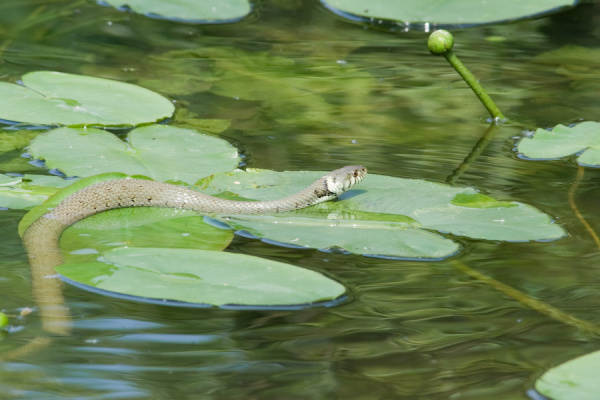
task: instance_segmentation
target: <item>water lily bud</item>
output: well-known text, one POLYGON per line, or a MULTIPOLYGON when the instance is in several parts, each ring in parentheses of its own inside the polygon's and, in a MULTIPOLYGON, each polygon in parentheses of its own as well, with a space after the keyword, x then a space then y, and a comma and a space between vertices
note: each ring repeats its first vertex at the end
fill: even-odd
POLYGON ((452 50, 454 44, 454 40, 452 35, 448 31, 442 30, 435 30, 430 36, 428 40, 428 47, 431 53, 435 55, 443 55, 448 51, 452 50))

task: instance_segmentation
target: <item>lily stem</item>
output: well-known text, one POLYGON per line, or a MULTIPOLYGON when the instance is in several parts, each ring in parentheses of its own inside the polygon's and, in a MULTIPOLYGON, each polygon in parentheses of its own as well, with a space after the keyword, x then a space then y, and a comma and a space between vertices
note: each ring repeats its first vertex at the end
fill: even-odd
POLYGON ((430 35, 428 42, 428 48, 433 55, 443 55, 451 65, 471 88, 489 112, 495 122, 502 122, 506 119, 502 113, 480 84, 475 77, 464 65, 452 51, 454 44, 454 38, 448 31, 442 30, 437 30, 430 35))
POLYGON ((480 84, 475 77, 464 65, 454 53, 450 50, 443 54, 446 59, 472 89, 491 115, 494 120, 501 121, 506 119, 500 110, 480 84))

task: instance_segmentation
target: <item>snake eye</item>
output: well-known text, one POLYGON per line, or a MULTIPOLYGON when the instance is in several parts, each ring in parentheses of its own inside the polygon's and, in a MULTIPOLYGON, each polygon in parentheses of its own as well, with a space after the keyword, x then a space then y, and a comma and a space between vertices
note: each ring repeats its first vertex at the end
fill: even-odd
POLYGON ((358 177, 359 173, 358 175, 358 171, 354 170, 356 171, 353 171, 353 177, 358 177))

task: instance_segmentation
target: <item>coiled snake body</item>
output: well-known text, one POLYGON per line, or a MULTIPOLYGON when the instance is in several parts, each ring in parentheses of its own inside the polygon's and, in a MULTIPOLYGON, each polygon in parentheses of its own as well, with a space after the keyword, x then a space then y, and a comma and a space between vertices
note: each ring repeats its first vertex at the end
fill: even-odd
POLYGON ((331 172, 296 194, 281 199, 268 201, 236 201, 221 199, 186 188, 165 183, 146 180, 132 179, 113 180, 94 184, 69 196, 48 213, 35 220, 27 229, 23 236, 23 242, 28 254, 32 275, 32 291, 41 313, 45 330, 60 334, 66 334, 68 330, 66 323, 69 319, 60 288, 60 280, 47 278, 55 276, 54 267, 64 263, 59 248, 59 240, 63 231, 72 224, 96 213, 117 208, 145 206, 167 207, 189 209, 209 214, 262 214, 282 212, 299 209, 336 198, 362 180, 368 171, 362 166, 348 166, 331 172))

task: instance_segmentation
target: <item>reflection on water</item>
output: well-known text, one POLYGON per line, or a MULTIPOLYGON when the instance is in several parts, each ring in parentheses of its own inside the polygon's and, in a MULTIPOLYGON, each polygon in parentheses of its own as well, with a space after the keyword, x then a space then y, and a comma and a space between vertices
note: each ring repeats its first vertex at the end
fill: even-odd
MULTIPOLYGON (((64 290, 74 322, 72 335, 56 338, 50 345, 2 364, 0 383, 3 397, 26 399, 177 399, 196 398, 219 399, 480 399, 485 397, 523 399, 536 377, 549 367, 598 348, 593 339, 576 329, 533 310, 454 269, 450 262, 397 261, 279 247, 239 236, 229 249, 320 271, 347 285, 352 300, 336 307, 293 311, 184 310, 105 297, 69 286, 64 290)), ((172 97, 192 113, 185 118, 233 119, 231 127, 222 135, 241 149, 249 166, 282 170, 327 170, 359 162, 378 174, 445 182, 470 153, 487 128, 486 112, 442 59, 428 55, 425 35, 417 33, 390 35, 341 23, 309 5, 293 10, 277 2, 269 2, 260 21, 232 26, 203 27, 152 20, 97 7, 92 2, 67 15, 49 4, 47 17, 25 33, 16 30, 4 43, 3 80, 13 80, 28 71, 46 69, 110 77, 136 83, 172 97)), ((523 125, 543 127, 597 117, 598 98, 580 87, 598 81, 597 72, 590 70, 578 75, 561 63, 535 57, 564 44, 585 44, 566 16, 458 31, 456 51, 489 90, 505 114, 520 122, 504 125, 478 157, 454 184, 472 186, 498 199, 528 202, 553 216, 571 235, 549 243, 509 243, 460 240, 464 252, 454 258, 503 283, 587 322, 600 323, 594 311, 600 299, 600 272, 595 268, 600 252, 569 207, 566 197, 577 171, 568 161, 534 162, 519 159, 512 151, 523 125), (555 44, 552 33, 561 26, 561 44, 555 44)), ((27 263, 15 228, 23 212, 1 211, 2 310, 12 316, 13 328, 0 344, 3 353, 19 347, 41 333, 39 315, 16 316, 23 307, 33 307, 27 263)), ((597 210, 598 170, 588 169, 575 199, 591 226, 600 226, 597 210)), ((36 11, 36 1, 13 2, 13 18, 2 17, 4 33, 36 11)), ((0 157, 0 172, 30 171, 14 148, 0 157)), ((598 36, 598 29, 591 26, 585 40, 598 36)), ((585 10, 598 18, 597 6, 585 10)))

